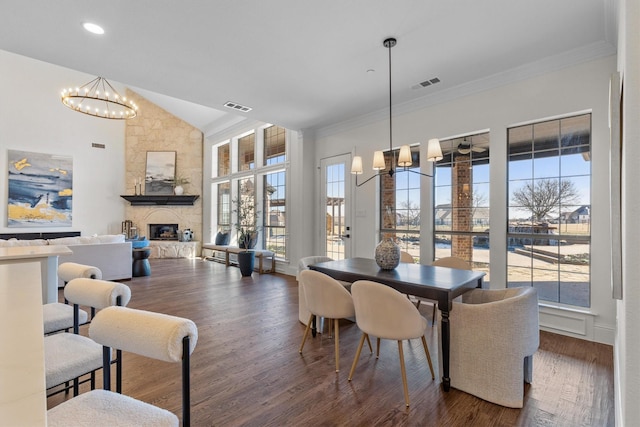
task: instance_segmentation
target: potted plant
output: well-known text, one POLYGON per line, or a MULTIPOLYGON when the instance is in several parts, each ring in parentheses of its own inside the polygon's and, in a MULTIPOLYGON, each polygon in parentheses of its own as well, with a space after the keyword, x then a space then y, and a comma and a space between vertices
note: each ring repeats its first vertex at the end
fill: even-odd
POLYGON ((184 192, 184 188, 183 186, 190 183, 190 177, 176 176, 173 180, 174 190, 174 194, 177 195, 182 195, 184 192))
POLYGON ((235 225, 238 235, 238 243, 239 247, 245 250, 238 253, 238 262, 242 276, 249 276, 253 273, 255 258, 255 253, 249 250, 256 246, 259 229, 258 222, 259 212, 256 208, 252 197, 245 196, 232 200, 236 207, 233 212, 237 215, 237 221, 235 225))

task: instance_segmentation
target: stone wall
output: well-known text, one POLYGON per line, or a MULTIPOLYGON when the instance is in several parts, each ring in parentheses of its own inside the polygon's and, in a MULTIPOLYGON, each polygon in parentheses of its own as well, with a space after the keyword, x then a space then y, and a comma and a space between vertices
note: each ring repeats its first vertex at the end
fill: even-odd
MULTIPOLYGON (((125 132, 126 194, 134 194, 134 181, 145 177, 146 165, 146 152, 151 151, 176 151, 176 176, 187 177, 191 183, 183 185, 185 194, 202 195, 203 136, 202 132, 128 89, 125 96, 134 99, 139 107, 138 118, 126 122, 125 132)), ((180 231, 188 228, 194 231, 194 240, 200 241, 202 237, 202 199, 201 197, 191 206, 131 206, 127 204, 125 213, 126 219, 132 220, 141 236, 148 235, 148 224, 169 223, 178 223, 180 231)), ((144 184, 142 190, 144 195, 144 184)))

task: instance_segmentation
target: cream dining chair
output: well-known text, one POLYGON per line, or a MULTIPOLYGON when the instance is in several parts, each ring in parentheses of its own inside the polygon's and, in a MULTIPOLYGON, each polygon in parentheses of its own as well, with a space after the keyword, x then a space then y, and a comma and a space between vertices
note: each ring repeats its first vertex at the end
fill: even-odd
POLYGON ((362 348, 365 339, 369 339, 369 335, 378 337, 378 345, 380 339, 389 339, 397 341, 406 407, 410 406, 402 341, 420 337, 421 339, 433 380, 435 378, 432 363, 425 337, 425 332, 429 323, 420 314, 418 310, 405 295, 388 286, 375 282, 362 280, 354 283, 352 287, 352 294, 354 303, 357 325, 363 333, 352 365, 348 380, 352 380, 362 348))
MULTIPOLYGON (((339 319, 353 317, 355 316, 355 310, 353 301, 351 295, 341 283, 327 275, 313 270, 305 270, 300 273, 299 281, 304 291, 306 306, 310 314, 299 350, 301 354, 312 323, 313 316, 322 317, 330 320, 333 319, 334 324, 335 370, 339 373, 339 319)), ((371 350, 370 342, 369 346, 371 350)))
POLYGON ((462 295, 462 302, 454 302, 449 316, 450 330, 450 371, 451 387, 458 389, 498 405, 515 408, 523 408, 524 383, 531 383, 533 356, 539 345, 539 320, 537 290, 531 286, 490 290, 474 289, 462 295))

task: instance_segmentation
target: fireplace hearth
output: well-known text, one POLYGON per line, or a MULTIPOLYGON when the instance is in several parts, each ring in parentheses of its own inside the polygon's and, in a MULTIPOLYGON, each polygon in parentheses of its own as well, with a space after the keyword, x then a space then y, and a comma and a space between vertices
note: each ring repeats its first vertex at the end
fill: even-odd
POLYGON ((178 239, 178 224, 149 224, 149 240, 172 240, 176 241, 180 239, 178 239))

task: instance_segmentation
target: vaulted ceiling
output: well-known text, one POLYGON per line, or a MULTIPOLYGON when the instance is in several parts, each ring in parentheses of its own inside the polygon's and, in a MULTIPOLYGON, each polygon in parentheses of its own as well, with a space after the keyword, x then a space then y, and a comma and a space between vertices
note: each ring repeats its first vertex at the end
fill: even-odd
MULTIPOLYGON (((0 49, 113 80, 136 90, 150 100, 205 131, 247 118, 274 123, 292 129, 317 129, 379 112, 388 107, 388 50, 382 46, 384 38, 395 37, 399 43, 392 49, 393 93, 394 107, 428 105, 507 82, 616 53, 616 0, 451 0, 339 0, 317 1, 296 0, 136 1, 13 0, 0 2, 0 49), (102 37, 86 32, 81 25, 91 21, 105 28, 102 37), (238 113, 223 106, 227 100, 253 108, 248 113, 238 113), (441 82, 424 87, 419 84, 437 77, 441 82)), ((87 82, 61 82, 61 86, 87 82)), ((57 96, 59 88, 52 88, 52 96, 57 96)))

